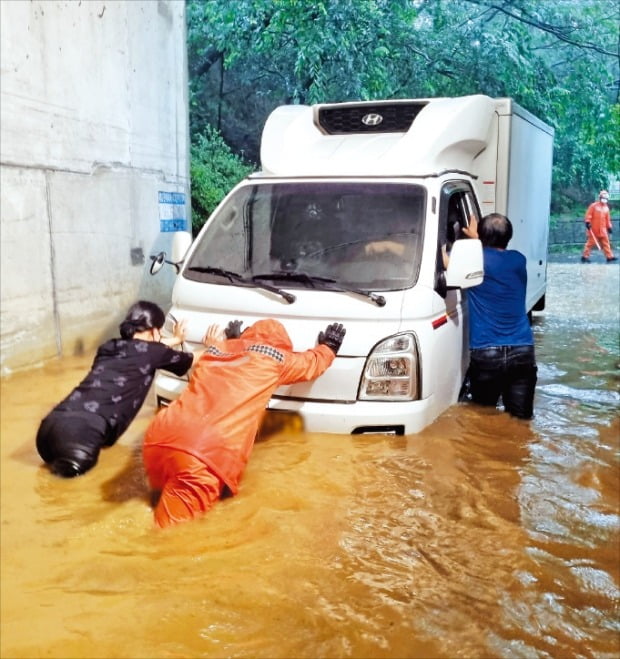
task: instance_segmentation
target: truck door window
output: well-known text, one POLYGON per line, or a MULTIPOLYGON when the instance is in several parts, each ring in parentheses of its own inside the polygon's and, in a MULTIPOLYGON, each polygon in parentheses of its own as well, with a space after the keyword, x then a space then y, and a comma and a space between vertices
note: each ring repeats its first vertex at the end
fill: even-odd
POLYGON ((465 237, 462 232, 463 228, 467 227, 472 216, 479 220, 479 210, 472 191, 466 183, 462 181, 445 183, 440 196, 438 220, 438 236, 435 281, 435 290, 444 298, 448 292, 445 283, 445 270, 447 266, 447 258, 455 241, 465 237))
MULTIPOLYGON (((471 190, 460 182, 457 188, 452 182, 446 185, 442 194, 439 215, 438 248, 440 254, 443 248, 449 253, 455 241, 464 237, 462 230, 469 225, 470 218, 475 217, 479 222, 480 216, 477 204, 471 190)), ((443 258, 438 258, 438 270, 444 269, 443 258)))
POLYGON ((479 222, 481 218, 477 203, 476 202, 471 191, 468 191, 463 194, 463 203, 464 207, 465 219, 466 223, 461 226, 468 226, 471 218, 473 217, 479 222))

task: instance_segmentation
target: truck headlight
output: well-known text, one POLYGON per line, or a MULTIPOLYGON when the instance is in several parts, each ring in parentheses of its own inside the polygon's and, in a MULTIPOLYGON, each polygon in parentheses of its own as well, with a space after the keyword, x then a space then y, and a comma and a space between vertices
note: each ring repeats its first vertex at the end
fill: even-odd
POLYGON ((384 340, 375 346, 367 360, 362 377, 358 399, 363 400, 381 400, 386 401, 409 400, 415 400, 419 398, 419 361, 417 345, 413 334, 406 333, 394 336, 384 340))

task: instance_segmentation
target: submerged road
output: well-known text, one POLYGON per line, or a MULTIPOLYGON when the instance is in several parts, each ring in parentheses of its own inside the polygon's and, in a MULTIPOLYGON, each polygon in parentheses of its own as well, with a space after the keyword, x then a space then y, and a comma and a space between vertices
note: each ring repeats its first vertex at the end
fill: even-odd
POLYGON ((457 404, 420 434, 401 437, 308 434, 286 418, 270 415, 255 448, 238 496, 221 501, 204 519, 164 531, 155 529, 140 459, 140 441, 155 408, 147 404, 117 445, 103 452, 98 467, 73 481, 57 479, 42 468, 33 443, 40 418, 83 377, 93 355, 59 360, 38 369, 1 380, 1 656, 75 658, 306 657, 591 657, 611 659, 620 656, 620 474, 618 265, 550 263, 547 309, 533 318, 540 374, 533 422, 514 420, 498 411, 457 404))

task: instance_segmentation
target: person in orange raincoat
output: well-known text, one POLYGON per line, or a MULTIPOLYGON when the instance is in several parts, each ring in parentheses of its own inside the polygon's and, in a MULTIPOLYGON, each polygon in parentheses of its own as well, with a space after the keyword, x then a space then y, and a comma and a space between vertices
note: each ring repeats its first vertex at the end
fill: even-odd
POLYGON ((589 263, 591 250, 595 246, 604 252, 607 262, 617 261, 617 257, 613 255, 608 234, 612 234, 612 226, 610 212, 608 204, 609 195, 606 190, 602 190, 599 194, 599 200, 591 204, 588 208, 585 215, 585 222, 587 234, 587 238, 581 258, 581 263, 589 263))
POLYGON ((220 497, 225 487, 234 495, 248 460, 268 401, 278 386, 317 378, 331 365, 344 337, 345 330, 341 324, 333 323, 318 335, 318 346, 303 352, 293 352, 290 338, 282 324, 275 320, 259 320, 240 333, 241 321, 231 321, 223 333, 218 326, 210 326, 203 340, 206 347, 190 377, 188 386, 176 401, 159 412, 148 427, 143 447, 143 459, 150 486, 161 493, 154 512, 156 525, 165 527, 194 518, 208 511, 220 497))

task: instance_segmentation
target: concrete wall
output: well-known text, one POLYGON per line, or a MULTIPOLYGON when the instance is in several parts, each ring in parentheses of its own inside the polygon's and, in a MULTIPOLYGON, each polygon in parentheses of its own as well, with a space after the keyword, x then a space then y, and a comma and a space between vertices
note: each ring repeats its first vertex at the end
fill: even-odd
POLYGON ((129 305, 138 299, 151 299, 165 307, 175 275, 169 266, 155 277, 148 275, 149 255, 170 248, 172 233, 160 230, 171 206, 159 203, 159 191, 174 191, 186 194, 185 213, 189 227, 189 147, 185 4, 183 0, 4 0, 0 2, 1 49, 0 120, 0 251, 0 366, 3 375, 57 356, 91 349, 104 339, 118 334, 118 324, 129 305))

